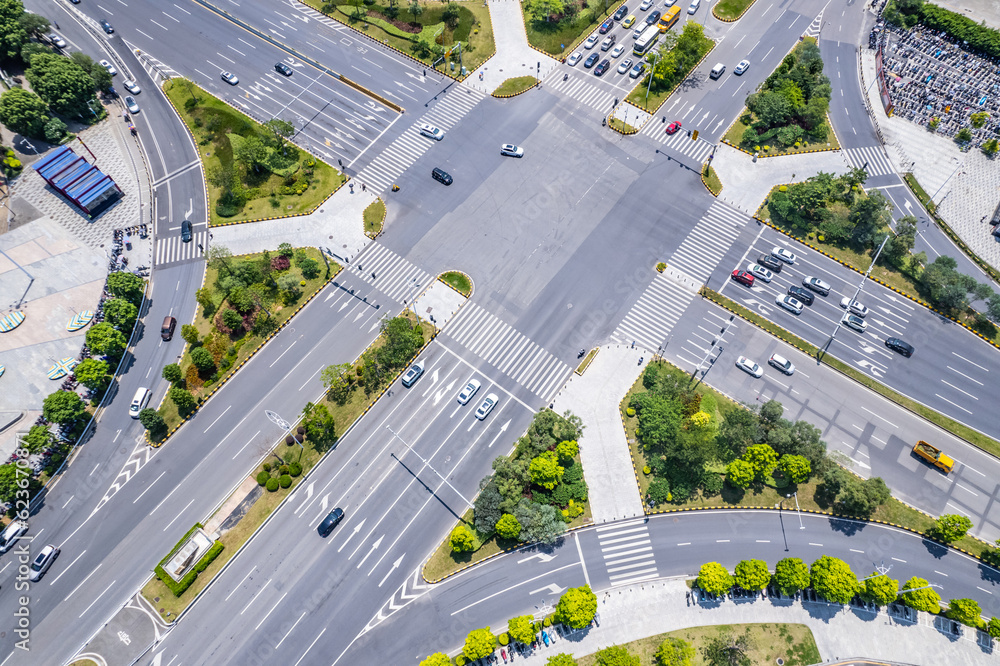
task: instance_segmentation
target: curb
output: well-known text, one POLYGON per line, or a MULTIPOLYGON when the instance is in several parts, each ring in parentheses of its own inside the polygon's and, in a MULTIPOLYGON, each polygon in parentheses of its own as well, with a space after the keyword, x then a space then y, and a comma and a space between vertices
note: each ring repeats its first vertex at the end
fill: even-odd
MULTIPOLYGON (((509 99, 528 92, 536 88, 541 84, 540 80, 534 77, 529 77, 534 79, 535 83, 521 91, 509 94, 498 94, 495 92, 490 93, 491 96, 497 99, 509 99)), ((512 79, 505 79, 505 81, 501 83, 501 86, 507 81, 512 79)), ((520 77, 512 77, 516 79, 520 77)))
POLYGON ((718 15, 715 10, 718 4, 712 6, 712 16, 723 23, 734 23, 744 16, 755 4, 757 0, 751 0, 747 6, 739 15, 734 18, 723 18, 718 15))
MULTIPOLYGON (((377 197, 376 201, 382 201, 384 211, 380 225, 380 230, 373 234, 370 233, 366 230, 364 230, 365 235, 372 240, 374 240, 384 232, 385 221, 387 216, 387 206, 385 202, 381 197, 377 197)), ((364 226, 364 219, 361 220, 364 226)), ((374 201, 373 204, 369 204, 369 207, 375 203, 374 201)))
POLYGON ((457 270, 448 270, 438 275, 436 279, 441 282, 461 296, 466 299, 470 299, 475 290, 475 284, 472 278, 468 274, 463 271, 457 270), (469 294, 464 294, 456 288, 444 280, 443 280, 441 276, 447 273, 457 273, 462 275, 467 279, 468 279, 471 286, 469 294))
POLYGON ((578 376, 582 376, 593 362, 595 360, 601 349, 601 347, 597 347, 594 351, 593 356, 589 358, 589 362, 586 357, 584 359, 585 365, 581 371, 580 366, 578 366, 573 372, 578 376))

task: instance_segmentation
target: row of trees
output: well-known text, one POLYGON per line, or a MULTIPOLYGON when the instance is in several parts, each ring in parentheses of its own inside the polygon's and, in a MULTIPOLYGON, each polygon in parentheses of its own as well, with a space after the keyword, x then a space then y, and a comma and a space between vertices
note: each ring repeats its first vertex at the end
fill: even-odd
POLYGON ((964 48, 989 58, 1000 58, 1000 30, 978 23, 963 15, 920 0, 891 0, 884 10, 883 15, 887 22, 909 29, 920 23, 933 30, 942 31, 958 42, 962 42, 964 48))
POLYGON ((712 46, 712 40, 705 36, 703 27, 695 21, 686 21, 679 35, 672 30, 662 35, 662 41, 657 48, 657 53, 647 54, 646 60, 651 66, 650 77, 652 81, 647 81, 650 92, 661 92, 670 90, 686 77, 712 46))

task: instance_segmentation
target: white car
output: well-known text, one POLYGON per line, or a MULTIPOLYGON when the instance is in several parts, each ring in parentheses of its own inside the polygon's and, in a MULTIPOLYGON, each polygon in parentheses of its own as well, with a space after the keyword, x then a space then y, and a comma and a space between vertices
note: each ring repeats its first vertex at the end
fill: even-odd
POLYGON ((484 420, 490 413, 498 402, 498 397, 495 393, 490 393, 479 407, 475 415, 477 419, 484 420))
POLYGON ((584 43, 584 49, 591 49, 595 47, 601 39, 599 34, 595 33, 589 37, 584 43))
POLYGON ((666 7, 672 7, 676 2, 676 0, 665 0, 664 5, 666 7))
POLYGON ((462 405, 466 405, 479 389, 481 385, 479 381, 475 379, 470 379, 468 383, 458 395, 458 402, 462 405))
POLYGON ((601 51, 607 51, 612 48, 615 43, 616 39, 614 35, 609 35, 602 41, 601 46, 601 51))
POLYGON ((778 295, 775 300, 775 304, 797 315, 801 313, 804 306, 799 300, 789 295, 778 295))
POLYGON ((619 74, 623 74, 629 71, 629 69, 633 66, 633 62, 630 58, 626 58, 618 65, 617 71, 619 74))
POLYGON ((750 65, 750 61, 746 59, 742 59, 738 64, 734 70, 734 74, 738 75, 742 75, 748 69, 750 65))
POLYGON ((619 44, 611 51, 610 56, 612 58, 617 58, 621 56, 625 52, 626 48, 624 44, 619 44))
POLYGON ((867 328, 867 322, 863 319, 855 314, 845 313, 841 320, 841 323, 859 332, 865 332, 867 328))
POLYGON ((443 139, 445 132, 439 128, 426 123, 421 123, 419 126, 419 131, 422 135, 439 141, 443 139))
POLYGON ((27 532, 29 528, 28 522, 13 520, 0 535, 0 553, 6 552, 12 548, 21 536, 27 532))
POLYGON ((117 72, 116 68, 106 59, 99 60, 99 64, 107 70, 111 76, 116 76, 117 72))
POLYGON ((645 23, 640 23, 634 30, 632 36, 632 40, 637 40, 643 31, 648 25, 645 23))
POLYGON ((222 71, 221 76, 222 80, 233 86, 237 85, 240 82, 237 76, 227 71, 222 71))
POLYGON ((30 573, 29 577, 31 581, 36 582, 43 576, 60 553, 60 549, 50 544, 42 548, 32 562, 29 568, 30 573))
POLYGON ((795 370, 794 364, 789 360, 778 354, 773 354, 769 359, 768 363, 786 375, 792 375, 795 370))
POLYGON ((772 281, 773 275, 771 271, 756 263, 751 263, 747 265, 746 270, 756 277, 768 283, 772 281))
POLYGON ((422 362, 415 362, 408 368, 401 381, 402 385, 407 388, 411 387, 424 372, 424 367, 422 362))
POLYGON ((736 362, 736 366, 756 378, 760 378, 762 376, 763 372, 762 368, 756 363, 744 356, 739 356, 736 362))
POLYGON ((140 87, 134 82, 128 80, 123 82, 123 87, 129 92, 133 94, 139 94, 141 91, 140 87))
POLYGON ((128 110, 132 114, 137 114, 140 110, 138 105, 135 100, 132 96, 127 96, 123 99, 128 110))
POLYGON ((688 14, 695 14, 698 10, 700 6, 700 0, 692 0, 687 10, 688 14))
POLYGON ((55 33, 51 33, 48 37, 49 41, 54 45, 59 48, 66 48, 66 43, 59 35, 55 33))
POLYGON ((654 4, 654 0, 643 0, 639 7, 640 11, 646 11, 650 9, 654 4))
POLYGON ((771 251, 771 255, 788 264, 793 264, 797 261, 797 256, 786 249, 776 246, 771 251))
POLYGON ((840 302, 840 306, 851 313, 863 318, 867 315, 869 311, 867 307, 861 303, 855 300, 852 300, 847 297, 843 297, 840 302))
POLYGON ((567 64, 571 66, 575 66, 582 58, 582 53, 576 52, 567 58, 567 64))
POLYGON ((523 157, 524 152, 523 148, 520 147, 513 144, 502 144, 500 151, 502 156, 510 156, 519 158, 523 157))

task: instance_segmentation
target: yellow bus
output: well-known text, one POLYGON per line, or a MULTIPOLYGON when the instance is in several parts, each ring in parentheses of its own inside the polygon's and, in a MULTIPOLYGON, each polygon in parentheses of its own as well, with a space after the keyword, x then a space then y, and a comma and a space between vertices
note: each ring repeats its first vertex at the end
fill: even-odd
POLYGON ((660 33, 664 33, 672 27, 676 23, 681 10, 680 5, 674 5, 667 10, 660 18, 658 24, 660 33))

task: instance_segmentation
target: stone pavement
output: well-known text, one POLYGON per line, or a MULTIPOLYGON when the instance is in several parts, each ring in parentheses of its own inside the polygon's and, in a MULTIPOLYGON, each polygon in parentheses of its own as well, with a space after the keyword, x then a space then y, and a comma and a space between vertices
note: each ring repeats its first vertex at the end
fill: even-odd
POLYGON ((225 246, 235 255, 246 254, 276 249, 280 243, 287 242, 296 247, 313 247, 326 248, 337 258, 348 261, 362 250, 371 240, 364 234, 363 210, 378 198, 370 192, 362 192, 359 185, 352 188, 345 184, 313 213, 289 218, 217 227, 212 229, 212 243, 225 246))
POLYGON ((635 381, 642 369, 637 361, 644 356, 649 360, 648 352, 622 345, 603 346, 582 376, 574 374, 554 400, 553 409, 560 414, 568 410, 580 417, 585 427, 583 436, 579 440, 581 460, 589 490, 590 503, 595 523, 643 515, 642 501, 639 494, 631 458, 618 408, 619 402, 635 381))
POLYGON ((803 603, 775 600, 737 601, 727 600, 717 604, 691 605, 686 600, 687 585, 683 580, 667 580, 638 584, 598 594, 598 626, 576 632, 518 661, 525 666, 542 666, 550 656, 564 651, 580 657, 610 646, 623 644, 645 637, 689 627, 743 623, 802 623, 811 629, 822 658, 828 660, 861 656, 914 664, 983 664, 996 662, 989 651, 976 644, 976 632, 966 627, 961 637, 943 633, 929 623, 928 615, 921 612, 918 624, 889 616, 884 610, 878 614, 822 603, 803 603))
POLYGON ((434 279, 428 287, 423 290, 413 303, 413 310, 420 318, 431 322, 441 331, 465 303, 468 299, 440 280, 434 279))
POLYGON ((557 61, 548 55, 534 49, 528 44, 520 2, 516 0, 489 0, 489 9, 497 52, 467 78, 464 84, 489 94, 495 90, 507 79, 523 76, 532 76, 542 80, 558 65, 557 61))

